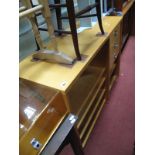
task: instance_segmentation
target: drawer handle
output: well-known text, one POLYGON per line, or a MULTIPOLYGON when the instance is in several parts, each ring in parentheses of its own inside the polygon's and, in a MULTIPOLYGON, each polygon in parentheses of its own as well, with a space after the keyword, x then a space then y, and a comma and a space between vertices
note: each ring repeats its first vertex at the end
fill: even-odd
POLYGON ((116 61, 117 57, 116 53, 114 53, 114 54, 114 58, 116 61))
POLYGON ((118 31, 116 31, 118 30, 114 31, 114 35, 115 37, 118 36, 118 31))
POLYGON ((35 149, 39 150, 42 144, 37 140, 34 138, 33 138, 30 143, 31 143, 32 147, 35 149))
POLYGON ((116 49, 120 46, 119 45, 118 43, 114 43, 114 49, 116 49))

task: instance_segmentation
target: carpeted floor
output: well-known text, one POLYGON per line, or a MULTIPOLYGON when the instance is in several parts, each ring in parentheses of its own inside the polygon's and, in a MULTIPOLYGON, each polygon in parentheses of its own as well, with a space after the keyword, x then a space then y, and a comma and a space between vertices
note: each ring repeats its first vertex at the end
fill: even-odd
MULTIPOLYGON (((104 107, 92 133, 89 139, 84 151, 86 155, 132 155, 134 141, 135 135, 135 83, 135 67, 134 69, 135 63, 135 38, 131 36, 128 40, 126 45, 122 53, 121 58, 120 71, 120 75, 117 80, 111 92, 111 94, 110 98, 108 102, 104 107)), ((68 146, 62 151, 61 155, 72 155, 74 154, 70 146, 68 146)))

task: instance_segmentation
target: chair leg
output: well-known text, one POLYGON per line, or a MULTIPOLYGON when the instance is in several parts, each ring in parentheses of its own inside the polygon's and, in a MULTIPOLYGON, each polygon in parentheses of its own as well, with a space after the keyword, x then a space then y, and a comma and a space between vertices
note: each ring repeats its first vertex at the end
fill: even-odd
MULTIPOLYGON (((39 45, 35 37, 36 47, 37 49, 35 50, 39 51, 40 49, 39 45)), ((34 19, 37 26, 38 27, 39 27, 38 24, 36 15, 34 15, 34 19)), ((32 6, 33 8, 34 6, 32 0, 30 0, 30 2, 32 6)))
POLYGON ((99 26, 100 29, 102 34, 104 34, 104 32, 102 24, 102 20, 101 11, 101 7, 100 0, 95 0, 97 4, 98 3, 97 7, 96 5, 96 11, 98 20, 99 26))
MULTIPOLYGON (((57 22, 58 30, 62 30, 62 22, 60 18, 61 16, 61 7, 57 7, 59 8, 56 8, 56 14, 57 22)), ((60 4, 60 0, 54 0, 55 5, 56 4, 60 4)), ((58 31, 58 35, 61 35, 63 33, 59 32, 58 31)))
POLYGON ((81 60, 81 56, 79 50, 78 39, 76 27, 75 12, 74 8, 74 4, 73 0, 66 0, 67 9, 69 21, 71 31, 72 35, 72 36, 74 47, 76 54, 78 60, 81 60))

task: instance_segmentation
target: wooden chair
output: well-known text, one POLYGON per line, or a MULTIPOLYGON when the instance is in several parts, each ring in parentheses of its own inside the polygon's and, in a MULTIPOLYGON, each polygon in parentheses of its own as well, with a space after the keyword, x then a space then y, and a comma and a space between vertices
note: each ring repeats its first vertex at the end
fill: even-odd
MULTIPOLYGON (((51 9, 55 8, 56 12, 56 16, 57 20, 58 30, 55 30, 56 33, 58 33, 58 35, 67 34, 71 34, 72 36, 75 52, 78 60, 81 60, 81 56, 80 54, 78 40, 76 24, 76 18, 85 18, 97 16, 98 21, 101 34, 104 34, 104 30, 102 25, 102 21, 101 10, 100 0, 95 0, 95 3, 88 6, 79 11, 80 12, 75 13, 74 4, 73 0, 66 0, 66 3, 62 4, 61 2, 60 4, 60 0, 54 0, 54 4, 49 4, 50 9, 51 9), (70 31, 67 31, 63 30, 62 24, 62 20, 65 19, 69 19, 70 31), (61 9, 62 7, 66 7, 67 9, 68 16, 62 16, 61 13, 61 9), (94 8, 96 8, 96 14, 84 15, 86 13, 93 9, 94 8)), ((39 30, 46 31, 48 29, 39 27, 39 30)), ((37 16, 39 15, 38 13, 37 16)))
POLYGON ((36 22, 35 13, 39 11, 40 11, 43 16, 44 16, 45 20, 45 21, 47 24, 47 30, 51 39, 54 38, 54 31, 51 20, 51 13, 48 5, 48 1, 46 0, 37 0, 39 1, 39 5, 35 6, 36 7, 32 6, 32 5, 30 0, 21 0, 21 1, 23 5, 24 6, 20 7, 19 12, 20 12, 19 14, 19 18, 21 18, 28 17, 28 18, 30 21, 32 25, 32 28, 34 33, 38 48, 40 49, 44 49, 45 47, 45 45, 44 45, 39 32, 38 26, 36 22))

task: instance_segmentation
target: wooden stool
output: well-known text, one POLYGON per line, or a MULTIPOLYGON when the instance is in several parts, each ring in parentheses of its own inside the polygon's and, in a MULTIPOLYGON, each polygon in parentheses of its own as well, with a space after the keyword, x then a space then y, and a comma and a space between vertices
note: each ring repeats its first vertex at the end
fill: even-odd
MULTIPOLYGON (((54 8, 56 9, 56 14, 57 20, 58 30, 55 30, 56 33, 58 33, 58 35, 65 34, 71 34, 72 36, 75 52, 78 60, 81 60, 81 56, 80 54, 78 40, 76 24, 76 18, 85 18, 97 16, 98 21, 101 34, 104 34, 103 25, 102 27, 102 22, 101 9, 100 0, 95 0, 95 3, 88 6, 76 13, 75 14, 74 4, 73 0, 66 0, 66 3, 62 4, 61 2, 60 4, 60 0, 54 0, 55 3, 53 4, 49 4, 49 6, 51 9, 54 8), (64 19, 68 19, 69 20, 70 30, 72 31, 64 31, 62 27, 62 20, 64 19), (61 16, 61 9, 62 7, 66 7, 67 8, 68 16, 61 16), (88 12, 94 8, 96 8, 96 14, 84 15, 82 15, 88 12)), ((39 30, 46 31, 48 29, 39 27, 39 30)))

